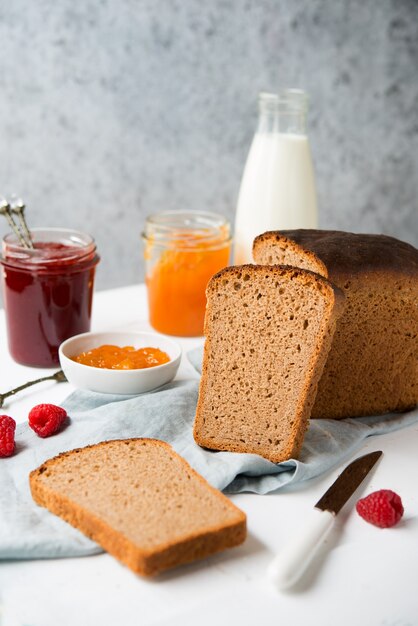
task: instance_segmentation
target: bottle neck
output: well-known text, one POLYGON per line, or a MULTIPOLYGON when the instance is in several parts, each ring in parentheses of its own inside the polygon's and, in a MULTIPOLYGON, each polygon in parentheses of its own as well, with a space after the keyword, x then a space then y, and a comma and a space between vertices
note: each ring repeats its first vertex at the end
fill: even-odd
POLYGON ((266 93, 264 92, 259 94, 259 118, 257 131, 260 133, 276 133, 306 135, 307 133, 306 119, 307 115, 307 97, 305 93, 299 90, 284 90, 278 94, 266 93))

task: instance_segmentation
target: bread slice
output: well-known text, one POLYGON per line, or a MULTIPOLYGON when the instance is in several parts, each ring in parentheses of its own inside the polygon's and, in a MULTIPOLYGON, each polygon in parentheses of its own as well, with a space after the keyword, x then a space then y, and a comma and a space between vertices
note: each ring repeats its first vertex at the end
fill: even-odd
POLYGON ((279 462, 298 456, 316 393, 317 386, 331 343, 337 318, 343 307, 343 294, 325 279, 312 272, 288 267, 245 265, 226 268, 211 278, 207 288, 207 307, 205 321, 205 342, 202 375, 194 427, 194 436, 197 443, 210 449, 256 453, 274 462, 279 462))
POLYGON ((109 441, 63 453, 47 461, 30 474, 30 486, 34 501, 59 516, 98 543, 107 551, 137 573, 146 576, 153 576, 166 569, 205 557, 243 542, 246 536, 246 516, 220 492, 213 488, 164 442, 151 439, 129 439, 109 441))
POLYGON ((345 311, 338 321, 331 349, 319 386, 311 418, 340 418, 382 414, 410 409, 418 404, 418 250, 411 245, 388 236, 352 233, 340 231, 297 230, 265 233, 254 239, 253 258, 260 264, 288 264, 313 270, 326 277, 343 290, 346 297, 345 311))

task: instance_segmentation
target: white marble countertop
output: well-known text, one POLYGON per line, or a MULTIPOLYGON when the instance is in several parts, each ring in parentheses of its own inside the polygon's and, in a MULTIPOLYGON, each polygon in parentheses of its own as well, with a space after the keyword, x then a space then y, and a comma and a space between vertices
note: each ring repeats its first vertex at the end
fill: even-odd
MULTIPOLYGON (((243 626, 269 622, 316 626, 418 626, 418 491, 416 486, 418 474, 418 424, 397 432, 367 440, 353 457, 377 449, 384 450, 384 456, 371 476, 339 514, 333 529, 307 573, 293 590, 286 592, 275 592, 265 580, 266 569, 274 554, 282 547, 293 530, 340 472, 340 468, 296 488, 269 495, 240 494, 231 498, 247 513, 249 534, 246 542, 240 547, 203 561, 177 569, 154 581, 143 580, 107 554, 84 558, 0 563, 0 625, 5 626, 81 626, 180 625, 239 624, 243 626), (404 519, 394 529, 382 530, 365 523, 354 511, 354 502, 363 494, 381 488, 393 489, 401 495, 405 508, 404 519)), ((144 286, 137 286, 102 292, 95 294, 92 330, 124 328, 149 330, 144 286)), ((68 383, 59 384, 47 382, 12 398, 3 411, 22 422, 32 406, 42 402, 60 402, 73 390, 68 383)), ((0 352, 1 392, 46 372, 21 366, 12 361, 7 350, 4 314, 0 311, 0 352)), ((193 369, 184 362, 178 372, 181 377, 195 376, 193 369)), ((202 340, 188 339, 181 342, 186 350, 202 340)))

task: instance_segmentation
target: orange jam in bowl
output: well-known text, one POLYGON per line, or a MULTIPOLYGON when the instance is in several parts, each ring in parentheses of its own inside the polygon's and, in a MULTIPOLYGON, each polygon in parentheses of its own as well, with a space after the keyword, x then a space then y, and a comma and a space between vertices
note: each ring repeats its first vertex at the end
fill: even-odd
POLYGON ((230 228, 228 222, 221 216, 215 214, 202 212, 180 212, 168 211, 148 217, 143 236, 145 244, 146 278, 150 322, 154 329, 165 334, 180 336, 198 336, 203 334, 203 327, 206 304, 206 286, 212 275, 228 265, 231 245, 230 228))
POLYGON ((71 360, 92 367, 107 369, 128 370, 149 368, 164 364, 170 361, 168 354, 158 348, 148 347, 137 349, 131 346, 120 347, 113 345, 103 345, 75 356, 71 357, 71 360))

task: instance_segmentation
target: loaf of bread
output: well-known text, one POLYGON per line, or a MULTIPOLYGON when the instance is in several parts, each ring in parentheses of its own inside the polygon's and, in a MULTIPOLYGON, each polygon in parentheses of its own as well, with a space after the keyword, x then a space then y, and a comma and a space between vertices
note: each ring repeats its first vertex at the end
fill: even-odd
POLYGON ((262 264, 287 264, 312 270, 326 277, 343 290, 346 297, 345 310, 338 322, 331 349, 320 383, 311 418, 339 418, 381 414, 409 409, 418 404, 418 250, 411 245, 387 236, 316 230, 297 230, 278 232, 266 232, 254 240, 253 255, 256 262, 262 264))
POLYGON ((298 456, 314 401, 318 382, 330 347, 337 317, 343 306, 343 294, 325 279, 309 271, 292 268, 246 265, 226 268, 212 277, 207 288, 207 305, 205 321, 205 340, 202 374, 194 427, 194 438, 198 444, 209 449, 256 453, 274 462, 280 462, 298 456))
POLYGON ((30 474, 30 486, 34 500, 77 528, 134 571, 145 576, 153 576, 166 569, 204 557, 244 542, 246 534, 246 516, 222 493, 213 488, 164 442, 150 439, 130 439, 109 441, 64 453, 46 462, 30 474))

